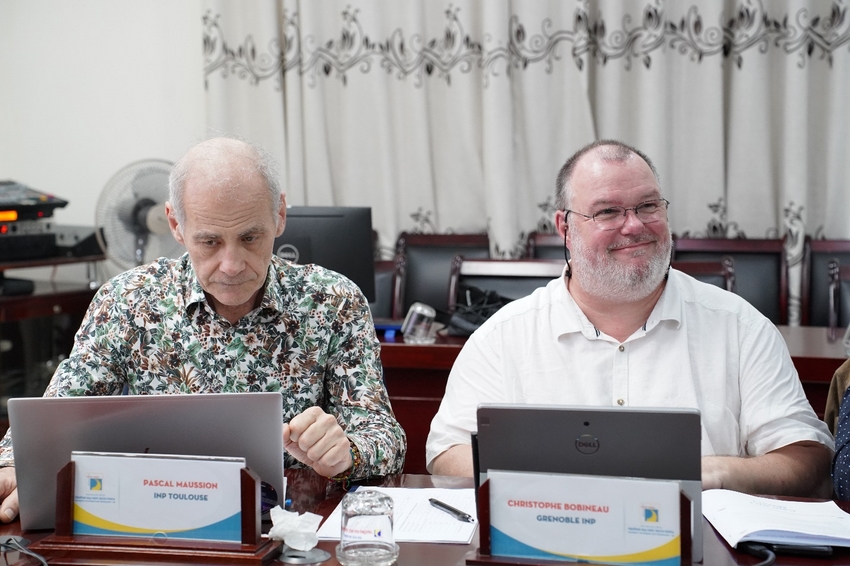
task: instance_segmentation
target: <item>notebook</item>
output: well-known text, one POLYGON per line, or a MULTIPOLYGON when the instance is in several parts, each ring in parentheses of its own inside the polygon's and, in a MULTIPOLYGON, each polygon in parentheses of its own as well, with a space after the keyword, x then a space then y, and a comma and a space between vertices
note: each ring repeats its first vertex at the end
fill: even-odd
POLYGON ((277 392, 179 395, 106 396, 35 398, 11 398, 7 405, 13 439, 22 528, 26 530, 55 528, 56 473, 70 461, 71 451, 139 453, 245 457, 247 466, 261 477, 263 506, 274 506, 273 500, 283 501, 284 495, 282 428, 282 396, 277 392))
POLYGON ((675 408, 657 408, 483 404, 477 409, 478 428, 475 441, 477 452, 474 456, 477 471, 476 486, 487 478, 487 469, 645 478, 679 481, 683 490, 692 502, 692 557, 694 562, 702 561, 701 462, 701 428, 699 412, 695 409, 675 408))

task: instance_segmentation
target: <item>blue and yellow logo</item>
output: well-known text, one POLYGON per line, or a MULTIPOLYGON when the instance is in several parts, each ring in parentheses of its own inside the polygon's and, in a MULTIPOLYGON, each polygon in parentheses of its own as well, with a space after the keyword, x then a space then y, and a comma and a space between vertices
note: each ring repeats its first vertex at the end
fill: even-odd
POLYGON ((98 477, 89 477, 89 491, 102 491, 102 478, 98 477))
POLYGON ((658 516, 658 510, 655 508, 644 508, 644 522, 657 523, 659 519, 658 516))

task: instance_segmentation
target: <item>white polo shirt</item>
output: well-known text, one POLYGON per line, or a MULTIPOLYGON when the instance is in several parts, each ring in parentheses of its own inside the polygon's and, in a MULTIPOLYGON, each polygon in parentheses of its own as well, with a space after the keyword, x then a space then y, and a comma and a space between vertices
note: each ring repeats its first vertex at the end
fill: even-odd
POLYGON ((433 420, 426 445, 426 458, 429 471, 434 458, 455 444, 470 444, 470 432, 477 429, 476 410, 480 403, 508 403, 697 408, 702 416, 702 455, 759 455, 798 441, 813 440, 834 449, 834 442, 825 424, 816 415, 807 400, 783 338, 772 323, 742 298, 671 268, 666 287, 645 325, 622 343, 596 330, 568 293, 563 277, 502 308, 470 337, 454 363, 440 408, 433 420))

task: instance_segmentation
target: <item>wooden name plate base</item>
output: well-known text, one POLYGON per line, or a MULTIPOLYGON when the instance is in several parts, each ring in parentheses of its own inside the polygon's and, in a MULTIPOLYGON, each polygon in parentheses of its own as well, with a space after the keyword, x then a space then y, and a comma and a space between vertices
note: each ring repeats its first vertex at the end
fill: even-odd
POLYGON ((241 476, 242 516, 242 543, 231 542, 183 540, 154 537, 150 538, 82 535, 73 535, 74 465, 70 461, 57 475, 57 497, 56 528, 54 533, 30 545, 30 549, 41 555, 52 564, 62 565, 127 563, 161 563, 263 565, 270 563, 282 552, 282 542, 261 538, 261 522, 257 511, 260 494, 259 479, 249 470, 243 468, 241 476))
MULTIPOLYGON (((467 566, 563 566, 567 564, 575 564, 575 562, 555 560, 520 558, 516 557, 494 556, 490 555, 490 509, 489 480, 485 480, 478 489, 477 501, 479 528, 479 549, 468 553, 464 559, 467 566)), ((680 496, 680 536, 681 546, 680 565, 685 566, 692 566, 691 507, 691 500, 682 492, 680 496)), ((606 566, 602 563, 594 562, 594 566, 606 566)))

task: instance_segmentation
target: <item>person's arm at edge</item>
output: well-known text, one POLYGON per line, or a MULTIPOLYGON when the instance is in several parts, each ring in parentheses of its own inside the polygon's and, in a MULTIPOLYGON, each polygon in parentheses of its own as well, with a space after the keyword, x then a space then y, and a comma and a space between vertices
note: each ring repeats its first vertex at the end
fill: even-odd
POLYGON ((752 494, 778 495, 832 499, 832 484, 830 476, 832 453, 829 448, 815 441, 801 441, 784 446, 762 455, 751 457, 725 456, 707 456, 702 459, 702 489, 722 488, 752 494))
POLYGON ((459 444, 451 447, 437 456, 432 463, 433 475, 438 475, 468 477, 473 477, 474 471, 472 461, 472 454, 471 445, 459 444))

